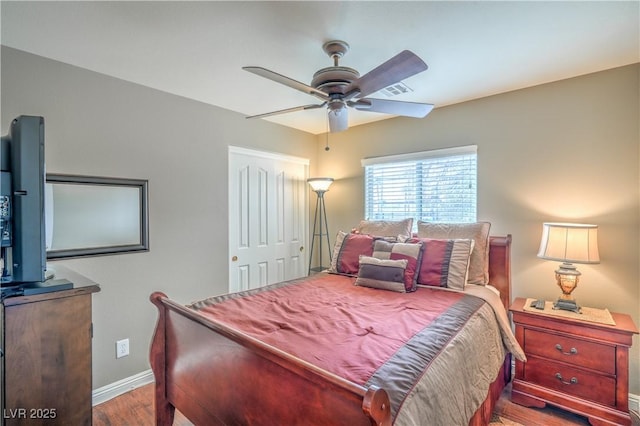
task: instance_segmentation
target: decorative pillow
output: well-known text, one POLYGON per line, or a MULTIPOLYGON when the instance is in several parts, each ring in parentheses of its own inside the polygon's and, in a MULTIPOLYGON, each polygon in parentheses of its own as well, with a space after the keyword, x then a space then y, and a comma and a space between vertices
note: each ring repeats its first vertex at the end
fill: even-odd
POLYGON ((373 246, 374 238, 369 235, 350 233, 339 231, 336 238, 329 272, 353 275, 357 275, 359 268, 359 255, 371 256, 373 252, 373 246))
POLYGON ((409 218, 399 221, 369 220, 362 220, 355 229, 355 232, 362 234, 366 234, 378 237, 390 237, 397 238, 400 236, 404 236, 404 240, 412 235, 413 218, 409 218))
POLYGON ((412 239, 411 241, 419 240, 424 244, 422 260, 418 269, 417 278, 417 284, 451 288, 459 290, 463 290, 467 281, 470 263, 470 259, 474 244, 474 240, 468 239, 435 239, 424 238, 420 239, 412 239))
POLYGON ((488 222, 464 223, 455 224, 447 223, 430 223, 418 221, 418 231, 417 236, 421 238, 448 239, 474 239, 474 248, 471 254, 468 282, 472 284, 486 285, 489 280, 488 268, 489 264, 489 233, 491 224, 488 222))
POLYGON ((418 241, 414 243, 392 243, 382 240, 377 240, 374 242, 373 257, 380 259, 389 259, 393 260, 406 259, 407 263, 405 274, 405 291, 410 292, 415 291, 418 275, 417 270, 422 257, 422 242, 418 241))
POLYGON ((392 260, 390 259, 379 259, 367 256, 360 256, 358 276, 355 282, 355 285, 399 292, 405 292, 405 272, 407 265, 407 259, 392 260))

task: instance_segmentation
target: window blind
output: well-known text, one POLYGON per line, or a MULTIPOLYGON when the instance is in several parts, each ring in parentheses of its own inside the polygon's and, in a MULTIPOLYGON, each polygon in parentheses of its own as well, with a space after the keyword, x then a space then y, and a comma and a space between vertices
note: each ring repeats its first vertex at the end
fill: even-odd
POLYGON ((414 223, 418 220, 436 222, 475 222, 477 209, 477 149, 475 145, 449 149, 429 151, 393 156, 365 159, 361 161, 365 169, 365 217, 370 220, 398 220, 410 217, 414 217, 414 223))

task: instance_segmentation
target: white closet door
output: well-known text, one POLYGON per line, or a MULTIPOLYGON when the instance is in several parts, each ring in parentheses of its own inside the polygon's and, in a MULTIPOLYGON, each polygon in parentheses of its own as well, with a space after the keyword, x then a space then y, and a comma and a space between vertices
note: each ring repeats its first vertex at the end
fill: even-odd
POLYGON ((300 277, 306 274, 308 221, 307 208, 307 187, 308 160, 234 147, 229 148, 229 276, 230 280, 229 291, 233 292, 255 288, 282 281, 300 277))

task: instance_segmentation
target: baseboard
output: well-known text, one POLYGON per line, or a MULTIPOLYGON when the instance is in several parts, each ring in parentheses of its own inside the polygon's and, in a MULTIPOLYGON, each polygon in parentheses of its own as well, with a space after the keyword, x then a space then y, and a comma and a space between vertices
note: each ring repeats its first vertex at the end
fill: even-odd
POLYGON ((97 389, 93 390, 92 395, 92 405, 95 406, 137 388, 154 382, 154 377, 152 372, 150 369, 97 389))

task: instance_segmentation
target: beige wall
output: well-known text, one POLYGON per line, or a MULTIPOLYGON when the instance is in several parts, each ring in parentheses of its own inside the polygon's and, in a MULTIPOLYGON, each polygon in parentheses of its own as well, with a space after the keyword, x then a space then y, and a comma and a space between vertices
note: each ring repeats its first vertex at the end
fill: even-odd
MULTIPOLYGON (((640 231, 639 164, 640 64, 616 69, 436 109, 425 119, 395 119, 353 128, 345 132, 329 135, 330 151, 324 152, 325 136, 318 137, 318 174, 334 177, 336 181, 325 196, 330 232, 351 229, 363 216, 363 169, 360 163, 362 158, 472 144, 478 145, 478 219, 492 222, 492 234, 513 234, 512 271, 514 297, 556 298, 559 293, 553 275, 558 263, 537 259, 543 221, 567 221, 595 223, 599 225, 600 265, 578 265, 583 275, 575 296, 582 305, 629 313, 639 325, 640 303, 639 251, 640 231)), ((640 340, 635 336, 631 364, 631 392, 640 394, 640 340)))
POLYGON ((151 292, 158 290, 183 303, 227 291, 228 233, 227 147, 233 145, 287 154, 315 160, 315 138, 310 135, 261 120, 248 121, 239 114, 11 49, 2 47, 2 105, 1 132, 6 134, 10 120, 21 114, 44 116, 47 172, 149 179, 150 252, 98 257, 59 262, 100 284, 101 292, 93 296, 94 337, 93 342, 94 390, 148 369, 148 348, 157 314, 148 299, 151 292), (129 337, 131 356, 115 360, 115 341, 129 337))

